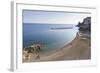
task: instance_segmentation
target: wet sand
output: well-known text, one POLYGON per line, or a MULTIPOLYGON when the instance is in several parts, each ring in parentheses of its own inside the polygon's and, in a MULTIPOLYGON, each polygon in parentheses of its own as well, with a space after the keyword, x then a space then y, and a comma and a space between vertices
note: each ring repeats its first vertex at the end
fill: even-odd
POLYGON ((84 36, 79 36, 77 35, 75 39, 70 43, 59 49, 48 52, 41 51, 40 53, 36 54, 30 54, 30 59, 23 59, 23 62, 34 62, 49 61, 55 61, 70 60, 82 60, 91 59, 91 49, 90 45, 91 47, 91 42, 90 38, 82 37, 84 36))

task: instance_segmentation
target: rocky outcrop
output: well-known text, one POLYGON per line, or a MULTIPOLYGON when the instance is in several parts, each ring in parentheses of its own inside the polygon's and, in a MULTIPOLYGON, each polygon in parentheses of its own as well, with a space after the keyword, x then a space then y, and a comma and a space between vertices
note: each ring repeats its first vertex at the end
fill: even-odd
POLYGON ((89 33, 90 35, 91 31, 91 17, 86 17, 85 19, 84 17, 82 24, 80 21, 77 26, 79 27, 79 31, 83 33, 89 33))
POLYGON ((25 47, 24 50, 28 52, 26 53, 39 53, 41 50, 41 45, 39 44, 34 44, 28 47, 25 47))
POLYGON ((26 46, 23 50, 23 52, 22 56, 23 60, 31 60, 31 59, 34 53, 36 56, 35 58, 38 59, 40 58, 39 53, 41 50, 41 45, 39 44, 34 44, 32 45, 31 45, 27 47, 26 46))

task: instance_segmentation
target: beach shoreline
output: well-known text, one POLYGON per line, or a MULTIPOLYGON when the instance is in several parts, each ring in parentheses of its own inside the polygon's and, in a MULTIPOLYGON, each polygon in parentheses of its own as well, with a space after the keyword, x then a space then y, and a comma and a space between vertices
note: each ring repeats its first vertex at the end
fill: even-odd
POLYGON ((91 43, 91 39, 87 38, 83 36, 80 36, 77 34, 76 38, 70 43, 59 49, 53 50, 49 52, 45 52, 41 51, 37 54, 31 54, 30 59, 29 60, 23 59, 22 58, 23 63, 31 62, 35 62, 50 61, 60 61, 67 60, 65 61, 70 60, 82 60, 91 59, 91 47, 90 49, 91 43), (35 57, 38 55, 38 58, 35 57))

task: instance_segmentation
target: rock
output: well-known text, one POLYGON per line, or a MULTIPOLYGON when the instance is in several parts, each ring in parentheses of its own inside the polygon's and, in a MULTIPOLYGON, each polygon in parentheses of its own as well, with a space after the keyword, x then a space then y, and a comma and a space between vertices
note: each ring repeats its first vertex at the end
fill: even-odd
POLYGON ((26 53, 39 53, 41 50, 41 45, 39 44, 34 44, 32 45, 23 49, 26 51, 28 52, 26 53))
POLYGON ((33 54, 36 55, 36 59, 39 59, 40 58, 39 53, 41 50, 41 45, 39 44, 34 44, 29 46, 24 48, 23 50, 23 54, 22 57, 23 55, 23 60, 31 60, 33 54))
POLYGON ((78 26, 80 31, 84 33, 89 33, 90 35, 91 31, 91 17, 86 17, 85 19, 84 17, 82 24, 80 21, 77 26, 78 26))

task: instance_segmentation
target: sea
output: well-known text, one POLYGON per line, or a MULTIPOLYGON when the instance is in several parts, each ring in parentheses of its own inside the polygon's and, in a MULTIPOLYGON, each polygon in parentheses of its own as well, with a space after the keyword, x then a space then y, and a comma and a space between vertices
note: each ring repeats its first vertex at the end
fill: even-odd
POLYGON ((40 44, 42 45, 41 49, 45 51, 50 51, 52 50, 61 48, 68 44, 74 40, 76 36, 78 31, 79 31, 77 26, 73 24, 50 24, 36 23, 23 23, 23 48, 30 46, 33 44, 40 44))

